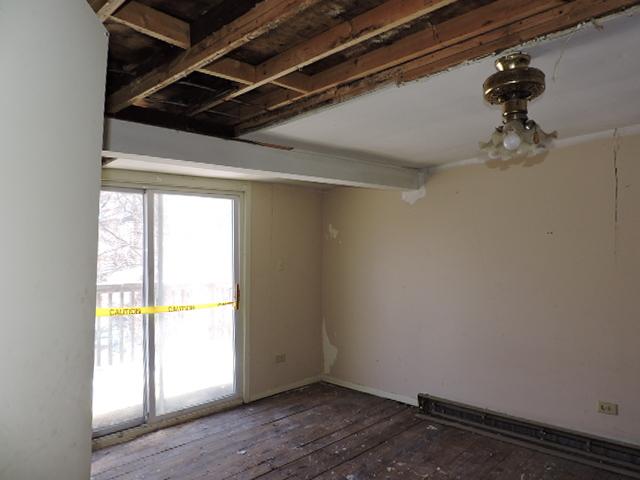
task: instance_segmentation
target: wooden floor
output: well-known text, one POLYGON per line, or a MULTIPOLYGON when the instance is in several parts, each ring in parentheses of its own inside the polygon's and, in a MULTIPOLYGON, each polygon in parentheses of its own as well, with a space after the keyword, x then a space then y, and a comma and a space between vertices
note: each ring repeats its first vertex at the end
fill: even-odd
POLYGON ((92 478, 96 480, 119 479, 187 480, 198 479, 224 480, 275 479, 375 479, 564 480, 609 480, 627 478, 451 427, 443 426, 416 417, 417 410, 409 406, 326 384, 316 384, 182 425, 147 435, 129 443, 97 451, 93 455, 92 478))

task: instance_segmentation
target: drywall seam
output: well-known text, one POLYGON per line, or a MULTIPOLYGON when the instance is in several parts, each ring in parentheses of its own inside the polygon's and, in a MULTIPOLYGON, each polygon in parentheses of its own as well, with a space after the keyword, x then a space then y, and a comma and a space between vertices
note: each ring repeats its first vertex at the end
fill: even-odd
POLYGON ((322 328, 322 341, 323 363, 323 370, 324 374, 329 374, 331 371, 337 359, 338 353, 337 347, 332 344, 327 332, 326 325, 326 321, 323 317, 322 328))
POLYGON ((613 166, 614 188, 614 216, 613 221, 614 249, 613 254, 617 259, 618 241, 619 217, 619 177, 618 158, 618 154, 621 144, 621 139, 619 135, 618 129, 615 129, 613 133, 613 166))
POLYGON ((563 58, 569 43, 573 37, 577 32, 581 30, 585 23, 580 23, 574 27, 568 34, 564 40, 560 53, 554 65, 552 77, 552 82, 556 82, 558 70, 561 62, 563 58))
POLYGON ((250 402, 252 402, 265 398, 279 394, 291 390, 299 388, 316 383, 322 380, 320 376, 312 376, 304 379, 290 384, 265 391, 251 396, 250 402))
POLYGON ((613 133, 613 138, 614 142, 613 149, 613 165, 615 182, 614 195, 615 197, 614 202, 615 206, 614 213, 614 219, 615 227, 618 228, 618 222, 619 218, 618 213, 619 189, 619 179, 618 158, 618 154, 620 147, 620 138, 618 134, 618 130, 616 128, 613 133))
POLYGON ((364 393, 387 399, 392 400, 414 406, 418 406, 417 396, 413 398, 369 387, 346 381, 327 375, 322 375, 320 379, 324 382, 339 386, 364 393))

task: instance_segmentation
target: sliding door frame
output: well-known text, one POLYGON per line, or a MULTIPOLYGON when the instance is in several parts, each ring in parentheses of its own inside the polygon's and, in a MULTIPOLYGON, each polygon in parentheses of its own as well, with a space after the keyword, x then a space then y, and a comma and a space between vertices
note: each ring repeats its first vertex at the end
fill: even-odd
MULTIPOLYGON (((144 293, 146 305, 155 305, 155 270, 154 266, 155 258, 155 249, 154 234, 155 230, 154 199, 154 195, 150 194, 149 190, 143 189, 144 201, 144 221, 145 243, 145 289, 144 293)), ((155 382, 151 376, 155 376, 155 314, 146 314, 144 316, 146 336, 145 337, 145 388, 144 392, 145 400, 145 423, 153 423, 156 419, 156 407, 155 382)))
MULTIPOLYGON (((147 305, 155 305, 156 294, 155 289, 155 269, 153 265, 155 258, 155 249, 154 234, 156 230, 155 219, 155 194, 161 194, 191 196, 205 198, 227 199, 233 201, 233 288, 240 284, 240 258, 242 254, 240 239, 240 209, 241 195, 236 193, 209 191, 208 192, 160 187, 143 190, 145 194, 146 230, 148 237, 146 247, 148 254, 146 269, 149 277, 147 285, 147 305)), ((234 393, 214 400, 182 409, 178 411, 158 415, 156 405, 155 381, 148 377, 155 374, 156 369, 155 360, 156 334, 155 330, 156 324, 153 313, 147 316, 148 321, 147 334, 149 343, 148 350, 149 369, 147 371, 148 418, 146 423, 153 423, 164 420, 195 412, 204 408, 223 402, 243 399, 243 356, 244 344, 239 312, 234 308, 232 314, 234 326, 234 393)))
POLYGON ((129 431, 132 437, 153 430, 177 423, 183 419, 196 418, 230 406, 246 402, 249 396, 248 328, 249 268, 249 213, 250 183, 197 177, 189 177, 145 172, 103 169, 102 189, 142 193, 144 197, 145 271, 143 295, 147 305, 153 305, 155 300, 154 283, 154 194, 160 193, 234 199, 234 241, 234 276, 241 292, 239 309, 234 310, 235 362, 234 394, 178 411, 160 415, 156 411, 155 382, 149 377, 155 373, 155 327, 153 314, 144 316, 145 340, 145 359, 144 418, 107 428, 94 431, 94 438, 106 436, 118 432, 129 431))

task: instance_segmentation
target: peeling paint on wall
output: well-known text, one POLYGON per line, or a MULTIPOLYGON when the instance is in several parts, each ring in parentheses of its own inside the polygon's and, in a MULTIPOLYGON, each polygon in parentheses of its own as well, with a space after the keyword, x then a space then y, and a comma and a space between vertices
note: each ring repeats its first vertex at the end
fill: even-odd
POLYGON ((338 353, 337 347, 332 344, 327 332, 326 325, 326 321, 323 317, 322 332, 323 360, 323 370, 324 374, 330 374, 333 367, 336 361, 338 353))
POLYGON ((426 188, 427 187, 423 186, 417 190, 413 190, 402 192, 402 200, 407 203, 411 205, 415 204, 417 201, 426 196, 426 188))
POLYGON ((332 224, 329 224, 328 229, 328 238, 332 240, 334 240, 338 238, 339 232, 340 231, 335 228, 334 228, 332 224))

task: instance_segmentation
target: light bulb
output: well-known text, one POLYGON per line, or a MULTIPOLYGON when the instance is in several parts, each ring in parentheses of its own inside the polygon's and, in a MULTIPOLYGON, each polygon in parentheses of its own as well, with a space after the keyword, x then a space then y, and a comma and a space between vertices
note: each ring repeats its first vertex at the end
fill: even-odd
POLYGON ((511 151, 515 151, 521 146, 522 140, 518 134, 515 131, 511 130, 504 136, 503 141, 503 145, 507 150, 511 151))

